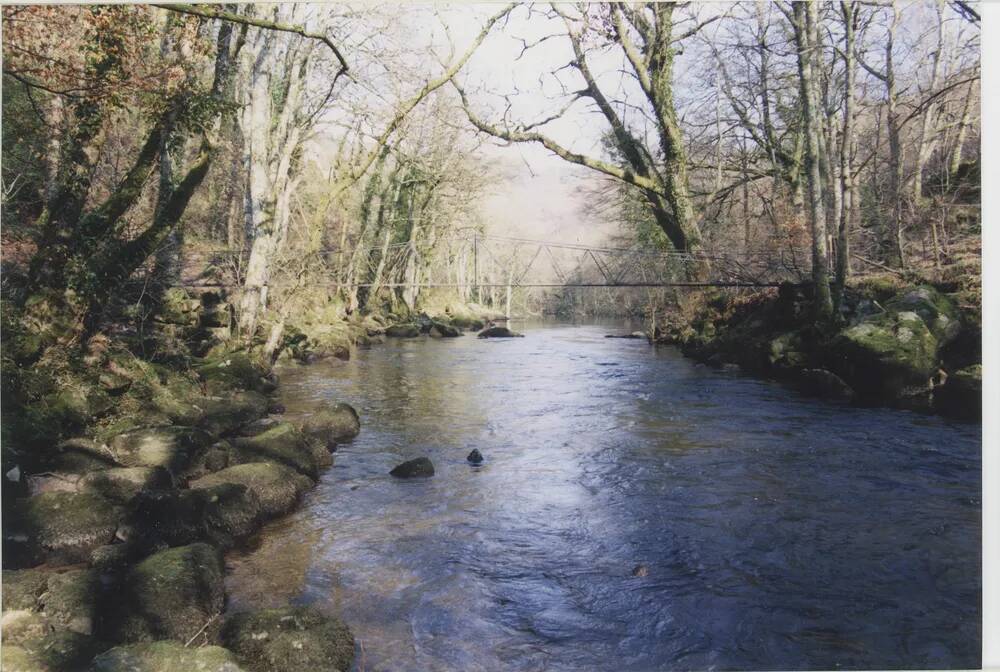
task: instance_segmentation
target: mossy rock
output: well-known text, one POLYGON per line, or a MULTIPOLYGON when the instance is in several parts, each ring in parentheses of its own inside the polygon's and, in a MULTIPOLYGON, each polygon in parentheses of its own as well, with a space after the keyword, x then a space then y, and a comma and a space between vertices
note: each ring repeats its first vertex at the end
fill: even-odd
POLYGON ((200 400, 199 405, 203 406, 204 416, 198 425, 214 436, 221 436, 233 433, 245 425, 267 415, 269 404, 268 398, 259 392, 251 391, 241 391, 219 397, 211 397, 200 400))
POLYGON ((53 625, 46 616, 38 612, 27 610, 4 610, 0 624, 2 631, 4 644, 11 644, 20 646, 38 641, 53 631, 53 625))
POLYGON ((261 503, 256 491, 242 484, 230 483, 222 483, 201 489, 208 501, 207 520, 210 527, 232 538, 244 537, 253 533, 259 528, 262 518, 261 503))
POLYGON ((479 338, 502 338, 523 337, 523 334, 511 331, 508 327, 493 326, 483 330, 478 335, 479 338))
POLYGON ((830 368, 846 380, 862 399, 897 402, 928 389, 928 380, 937 370, 937 340, 917 313, 908 311, 881 315, 842 330, 834 339, 830 349, 830 368))
POLYGON ((195 368, 210 393, 215 394, 236 389, 254 390, 258 389, 262 379, 267 373, 267 368, 244 353, 230 353, 207 361, 195 368))
POLYGON ((189 487, 200 489, 208 488, 222 484, 231 483, 245 486, 256 495, 264 518, 269 518, 287 513, 295 507, 301 495, 313 486, 313 481, 307 477, 286 466, 270 462, 258 462, 233 466, 191 482, 189 487))
POLYGON ((86 561, 92 549, 110 542, 114 537, 122 517, 121 509, 108 500, 93 493, 49 492, 16 502, 4 519, 4 552, 8 562, 18 566, 35 564, 44 560, 69 563, 86 561))
POLYGON ((453 315, 448 318, 452 326, 462 329, 477 331, 484 329, 484 324, 483 320, 467 315, 453 315))
POLYGON ((85 437, 76 437, 59 442, 53 450, 47 451, 42 457, 42 461, 47 470, 53 472, 80 474, 86 474, 91 472, 120 466, 109 448, 103 444, 85 437))
POLYGON ((314 607, 297 606, 238 613, 228 618, 222 633, 222 641, 252 672, 298 672, 305 670, 345 672, 351 668, 354 656, 354 638, 347 626, 338 619, 325 615, 314 607))
POLYGON ((38 606, 38 599, 46 589, 48 581, 49 573, 34 569, 16 570, 6 570, 2 571, 2 607, 3 611, 12 610, 35 610, 38 606))
POLYGON ((211 535, 208 526, 208 499, 203 491, 195 490, 163 490, 161 491, 143 491, 135 498, 126 517, 125 534, 127 539, 147 544, 162 543, 172 547, 209 539, 211 535))
POLYGON ((37 639, 17 645, 11 645, 5 642, 0 652, 4 672, 62 672, 83 669, 96 653, 108 646, 93 638, 70 631, 58 630, 37 639))
POLYGON ((780 370, 799 369, 807 366, 809 361, 808 356, 803 352, 804 346, 799 332, 788 332, 772 339, 768 346, 768 361, 771 367, 780 370))
POLYGON ((89 636, 93 634, 96 621, 99 615, 101 586, 98 572, 91 569, 82 569, 52 574, 48 578, 46 591, 41 595, 38 602, 44 615, 56 628, 70 631, 89 636))
POLYGON ((212 436, 199 428, 175 426, 159 426, 142 428, 119 434, 111 439, 110 446, 117 462, 125 466, 134 467, 161 467, 167 470, 176 478, 182 475, 186 469, 212 442, 212 436))
POLYGON ((223 562, 219 552, 209 544, 199 543, 170 549, 152 555, 134 566, 127 574, 122 588, 121 603, 112 626, 115 641, 136 642, 170 639, 187 642, 201 631, 204 638, 201 643, 210 640, 214 633, 211 627, 202 630, 203 626, 220 613, 224 607, 223 562))
POLYGON ((796 385, 800 391, 806 394, 831 400, 847 402, 852 401, 855 396, 853 389, 841 378, 835 374, 824 369, 804 369, 796 373, 796 385))
POLYGON ((85 475, 78 484, 79 489, 84 492, 93 492, 106 498, 123 504, 128 502, 145 490, 160 490, 169 488, 173 486, 173 480, 169 472, 164 467, 138 467, 112 468, 85 475))
POLYGON ((306 438, 292 423, 282 422, 255 436, 232 439, 234 461, 239 463, 262 462, 275 462, 292 468, 315 480, 318 476, 320 467, 306 442, 306 438))
POLYGON ((356 410, 347 403, 337 403, 331 406, 322 408, 316 411, 303 422, 301 427, 303 432, 308 435, 326 442, 331 449, 339 442, 350 440, 359 434, 361 428, 360 419, 356 410))
POLYGON ((244 672, 230 652, 220 646, 204 646, 196 648, 187 648, 182 643, 166 641, 127 645, 113 648, 94 658, 87 672, 244 672))
POLYGON ((957 336, 961 329, 961 324, 958 311, 952 301, 930 286, 922 285, 900 293, 887 302, 885 306, 888 311, 899 313, 913 312, 917 314, 937 340, 939 346, 945 345, 957 336))
POLYGON ((441 321, 433 320, 428 333, 431 337, 440 338, 450 338, 462 336, 462 332, 456 327, 441 321))
POLYGON ((420 336, 421 332, 420 324, 412 323, 402 323, 389 326, 384 332, 386 336, 396 338, 414 338, 420 336))

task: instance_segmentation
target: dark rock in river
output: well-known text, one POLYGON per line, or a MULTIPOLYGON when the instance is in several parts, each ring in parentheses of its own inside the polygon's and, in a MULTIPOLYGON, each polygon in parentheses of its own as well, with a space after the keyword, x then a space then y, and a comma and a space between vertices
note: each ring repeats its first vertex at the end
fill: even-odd
POLYGON ((428 477, 433 476, 435 472, 432 462, 427 457, 420 457, 405 462, 399 465, 390 471, 390 475, 399 478, 428 477))
POLYGON ((420 326, 415 323, 405 323, 392 325, 385 330, 385 335, 389 337, 402 338, 413 338, 419 336, 421 332, 420 326))
POLYGON ((235 652, 241 663, 254 672, 306 672, 316 671, 345 672, 351 668, 354 656, 354 638, 347 626, 338 619, 327 616, 314 607, 297 606, 238 613, 228 618, 222 632, 222 641, 230 649, 235 652))
POLYGON ((935 391, 934 400, 937 410, 947 415, 967 420, 976 420, 981 418, 982 412, 982 367, 979 363, 951 373, 943 386, 935 391))
POLYGON ((627 334, 609 334, 605 335, 605 338, 632 339, 645 339, 648 337, 644 332, 638 331, 627 334))
POLYGON ((804 369, 798 373, 797 387, 804 393, 829 399, 844 401, 852 401, 855 396, 854 390, 842 379, 832 372, 822 369, 804 369))
POLYGON ((478 449, 473 449, 467 457, 467 461, 471 463, 476 465, 481 464, 484 460, 482 455, 478 449))
POLYGON ((523 335, 512 331, 506 327, 498 327, 494 326, 483 330, 478 335, 479 338, 498 338, 523 337, 523 335))
POLYGON ((433 321, 429 330, 428 333, 431 337, 441 338, 439 337, 451 338, 461 336, 461 331, 453 326, 439 321, 433 321))

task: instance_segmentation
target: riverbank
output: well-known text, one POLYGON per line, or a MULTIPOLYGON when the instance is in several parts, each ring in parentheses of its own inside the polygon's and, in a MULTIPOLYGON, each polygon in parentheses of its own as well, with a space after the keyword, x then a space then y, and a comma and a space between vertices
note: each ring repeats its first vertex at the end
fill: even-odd
MULTIPOLYGON (((337 446, 360 432, 359 416, 348 404, 330 403, 295 424, 282 420, 283 408, 273 397, 280 381, 252 351, 230 352, 216 335, 229 329, 229 309, 217 296, 194 298, 172 291, 147 329, 96 334, 81 346, 40 348, 12 324, 5 330, 4 489, 2 657, 6 668, 30 671, 95 670, 245 670, 257 672, 307 669, 348 670, 354 655, 354 638, 344 623, 313 608, 291 606, 226 613, 224 553, 245 543, 268 521, 289 513, 332 463, 337 446)), ((286 355, 304 361, 350 355, 319 339, 300 338, 294 330, 285 342, 286 355)), ((385 329, 378 320, 367 318, 338 325, 338 344, 377 342, 385 329)))
POLYGON ((816 325, 809 287, 788 285, 746 296, 708 295, 688 308, 688 313, 657 329, 654 342, 676 345, 685 355, 714 366, 738 366, 754 374, 789 382, 801 391, 837 401, 931 412, 966 420, 978 420, 981 414, 981 309, 978 294, 962 286, 961 282, 911 283, 892 276, 870 277, 846 287, 836 318, 827 325, 816 325))

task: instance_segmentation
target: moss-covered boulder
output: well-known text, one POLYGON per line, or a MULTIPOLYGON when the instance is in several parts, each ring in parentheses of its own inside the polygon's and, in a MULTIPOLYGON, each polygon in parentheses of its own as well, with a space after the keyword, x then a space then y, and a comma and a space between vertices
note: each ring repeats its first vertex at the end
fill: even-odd
POLYGON ((112 632, 116 641, 137 642, 171 639, 186 643, 201 631, 203 639, 196 643, 209 642, 214 632, 211 626, 202 628, 220 614, 224 606, 223 565, 220 553, 208 544, 199 543, 170 549, 150 556, 133 567, 126 576, 121 593, 121 601, 112 623, 112 632))
POLYGON ((50 492, 16 502, 5 516, 3 532, 5 563, 13 567, 33 565, 46 560, 58 563, 84 562, 95 547, 109 543, 114 537, 122 518, 122 511, 109 500, 92 493, 50 492))
POLYGON ((84 437, 75 437, 59 442, 52 450, 46 451, 41 460, 48 471, 81 474, 85 474, 98 470, 112 468, 120 466, 116 459, 114 454, 107 445, 84 437))
POLYGON ((396 338, 413 338, 418 337, 421 333, 420 325, 413 323, 402 323, 389 326, 384 332, 386 336, 396 338))
POLYGON ((170 288, 165 291, 161 297, 154 318, 159 323, 187 326, 194 326, 198 324, 201 307, 200 301, 194 300, 183 288, 170 288))
POLYGON ((958 312, 953 302, 932 287, 923 285, 901 292, 886 303, 885 307, 889 312, 902 313, 911 312, 917 314, 937 341, 939 347, 945 345, 958 335, 961 330, 961 324, 958 312))
POLYGON ((243 353, 230 353, 206 361, 195 368, 210 394, 230 391, 235 389, 256 390, 260 387, 268 372, 266 367, 260 362, 243 353))
POLYGON ((219 646, 205 646, 194 648, 185 647, 182 643, 166 641, 138 644, 115 647, 94 658, 87 672, 243 672, 244 670, 236 661, 232 653, 219 646))
POLYGON ((168 470, 160 466, 152 467, 135 467, 115 468, 98 471, 83 476, 80 480, 77 487, 84 492, 93 492, 113 501, 124 504, 131 500, 144 490, 162 490, 172 487, 173 480, 168 470))
POLYGON ((214 436, 223 436, 233 433, 245 425, 259 419, 267 414, 270 402, 267 397, 257 391, 241 391, 220 396, 204 398, 201 402, 204 412, 203 418, 198 425, 214 436))
POLYGON ((159 426, 142 428, 119 434, 111 439, 110 446, 117 462, 125 466, 134 467, 160 467, 165 469, 176 478, 181 477, 187 468, 213 441, 211 435, 201 429, 177 426, 159 426))
POLYGON ((361 428, 360 419, 356 410, 347 403, 337 403, 331 406, 321 408, 305 419, 301 426, 302 431, 307 435, 325 442, 332 449, 339 442, 350 440, 359 434, 361 428))
POLYGON ((0 621, 0 627, 2 631, 4 644, 22 645, 42 639, 53 630, 53 626, 45 616, 39 612, 28 610, 5 610, 0 621))
POLYGON ((210 538, 210 530, 208 526, 208 500, 204 492, 197 490, 153 490, 141 492, 134 500, 127 514, 124 529, 124 535, 127 539, 149 544, 161 543, 170 546, 183 545, 210 538))
POLYGON ((500 338, 523 337, 523 334, 515 332, 506 327, 494 326, 482 330, 478 335, 479 338, 500 338))
POLYGON ((830 369, 846 380, 862 399, 883 402, 916 402, 930 391, 930 379, 937 369, 938 341, 918 314, 910 311, 899 313, 885 313, 844 329, 834 339, 830 348, 830 369))
POLYGON ((45 592, 39 597, 38 603, 42 613, 56 628, 70 631, 89 636, 93 634, 100 610, 101 585, 98 572, 90 568, 50 574, 45 592))
POLYGON ((482 330, 484 327, 484 321, 476 317, 468 315, 459 314, 457 315, 450 315, 449 318, 451 325, 460 329, 464 329, 476 331, 482 330))
POLYGON ((260 504, 261 516, 269 518, 287 513, 295 507, 301 495, 312 486, 313 481, 289 467, 271 462, 258 462, 236 465, 206 476, 190 483, 191 489, 202 489, 228 483, 242 485, 255 494, 260 504))
POLYGON ((207 499, 207 522, 212 529, 231 538, 245 537, 255 532, 260 526, 263 514, 260 500, 256 491, 245 485, 233 483, 222 483, 201 489, 207 499))
POLYGON ((249 670, 256 672, 299 672, 303 670, 313 670, 325 672, 345 672, 351 668, 354 656, 354 639, 348 627, 338 619, 325 615, 314 607, 287 607, 234 614, 228 618, 222 632, 222 641, 249 670))
POLYGON ((42 637, 14 645, 7 642, 6 637, 0 653, 4 672, 61 672, 83 669, 92 657, 108 645, 85 635, 65 630, 55 630, 42 637))
POLYGON ((832 372, 822 369, 803 369, 796 373, 795 382, 798 389, 805 394, 831 400, 848 402, 854 399, 855 393, 844 380, 832 372))
POLYGON ((809 359, 805 353, 801 335, 797 332, 788 332, 771 339, 768 345, 768 361, 771 367, 778 371, 785 371, 799 369, 808 365, 809 359))
POLYGON ((428 333, 431 337, 440 338, 451 338, 461 336, 462 332, 456 327, 444 322, 437 320, 432 320, 428 333))
POLYGON ((318 478, 320 466, 307 443, 306 437, 292 423, 282 422, 255 436, 232 439, 233 448, 233 461, 239 463, 266 462, 275 462, 291 468, 313 479, 318 478))
POLYGON ((32 569, 23 570, 2 570, 2 611, 13 610, 36 610, 38 599, 47 588, 49 573, 32 569))

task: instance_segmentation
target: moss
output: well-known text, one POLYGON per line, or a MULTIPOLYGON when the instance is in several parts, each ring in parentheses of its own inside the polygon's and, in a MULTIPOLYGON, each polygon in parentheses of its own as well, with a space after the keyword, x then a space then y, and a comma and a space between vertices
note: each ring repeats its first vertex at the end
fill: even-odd
POLYGON ((227 483, 232 483, 245 486, 256 495, 260 504, 262 517, 269 518, 286 513, 294 508, 302 494, 312 486, 312 480, 288 467, 273 463, 261 462, 236 465, 204 477, 192 482, 189 487, 201 489, 227 483))
POLYGON ((235 461, 240 463, 268 461, 283 464, 313 479, 318 477, 319 467, 301 432, 290 423, 282 422, 253 437, 237 438, 232 441, 234 448, 233 456, 235 461))
POLYGON ((47 587, 48 573, 37 570, 28 569, 24 570, 2 570, 2 607, 3 611, 12 610, 37 609, 37 600, 47 587))
POLYGON ((163 489, 171 487, 173 483, 170 473, 162 467, 135 467, 107 469, 86 475, 80 480, 79 487, 83 492, 93 492, 116 502, 127 503, 144 490, 151 489, 163 489))
POLYGON ((54 573, 49 576, 45 593, 40 597, 39 602, 43 614, 58 628, 89 636, 93 633, 96 620, 99 614, 99 606, 100 582, 98 573, 94 570, 82 569, 59 573, 54 573))
POLYGON ((247 536, 258 530, 262 517, 261 503, 256 491, 242 484, 230 483, 222 483, 202 489, 209 504, 207 511, 207 522, 214 529, 233 538, 238 538, 247 536))
POLYGON ((260 385, 262 377, 266 375, 268 369, 260 363, 244 353, 231 353, 206 361, 195 368, 210 393, 216 393, 228 391, 235 389, 256 390, 260 385))
POLYGON ((121 519, 121 510, 106 499, 91 493, 51 492, 41 494, 16 503, 9 512, 4 525, 4 552, 10 554, 8 561, 20 564, 33 564, 46 559, 64 562, 85 562, 91 551, 98 546, 109 543, 114 536, 121 519))
POLYGON ((910 312, 917 314, 937 340, 940 346, 946 344, 956 336, 961 329, 958 311, 952 301, 930 286, 923 285, 900 293, 887 302, 885 306, 887 310, 899 313, 910 312))
POLYGON ((286 607, 234 614, 228 619, 222 633, 223 641, 249 669, 255 672, 298 672, 302 670, 324 670, 345 672, 350 669, 354 656, 354 639, 349 629, 340 620, 330 617, 311 607, 286 607))
POLYGON ((217 646, 204 646, 197 648, 187 648, 181 643, 162 641, 144 644, 137 644, 115 647, 95 657, 87 672, 242 672, 243 668, 239 666, 230 651, 217 646))
POLYGON ((331 406, 319 409, 306 419, 302 426, 302 431, 308 435, 324 441, 332 448, 336 443, 352 439, 359 434, 361 428, 359 416, 353 407, 345 403, 337 403, 331 406))
POLYGON ((269 403, 267 397, 257 392, 251 391, 242 391, 219 397, 205 398, 199 401, 204 411, 204 416, 199 425, 214 436, 220 436, 232 433, 249 423, 261 417, 266 415, 269 403))
POLYGON ((419 336, 421 332, 420 326, 415 323, 402 323, 389 326, 385 331, 385 335, 389 337, 400 338, 413 338, 419 336))
POLYGON ((147 544, 163 543, 169 546, 182 545, 204 540, 210 537, 208 525, 208 502, 205 493, 195 490, 142 491, 134 501, 127 517, 127 538, 147 544))
POLYGON ((84 635, 68 631, 54 631, 41 638, 14 647, 5 642, 1 653, 4 672, 61 672, 82 669, 95 654, 107 645, 84 635))
POLYGON ((196 635, 209 620, 221 613, 224 605, 223 562, 217 550, 207 544, 200 543, 166 550, 152 555, 133 567, 126 576, 122 593, 122 601, 112 628, 116 640, 128 642, 153 641, 163 639, 174 639, 185 643, 196 635))
POLYGON ((28 610, 5 610, 0 623, 3 634, 3 642, 7 644, 22 645, 31 643, 41 639, 52 631, 52 625, 43 614, 28 610))
POLYGON ((162 467, 171 473, 175 478, 181 476, 185 470, 212 442, 212 437, 206 432, 197 428, 174 426, 159 426, 133 430, 114 437, 110 442, 111 449, 118 463, 129 467, 162 467))

